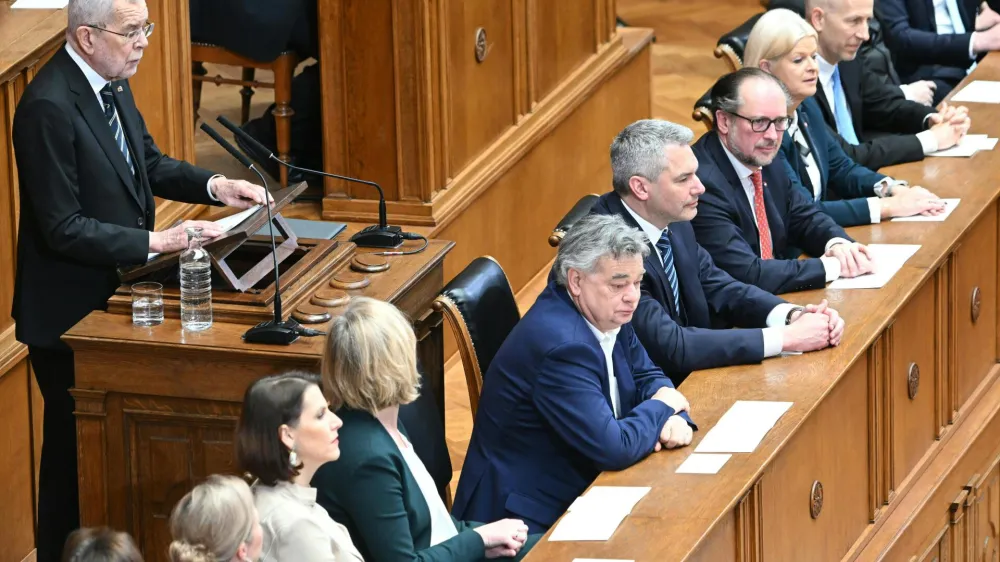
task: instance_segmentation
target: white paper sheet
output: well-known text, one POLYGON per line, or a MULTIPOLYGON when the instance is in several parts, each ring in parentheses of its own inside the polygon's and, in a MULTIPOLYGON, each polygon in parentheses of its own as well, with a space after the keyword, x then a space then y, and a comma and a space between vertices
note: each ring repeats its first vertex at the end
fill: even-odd
POLYGON ((981 103, 1000 103, 1000 82, 993 81, 975 80, 963 88, 951 98, 950 103, 960 103, 964 102, 981 103))
POLYGON ((943 157, 970 157, 979 151, 989 151, 994 149, 997 143, 998 139, 989 137, 984 134, 971 134, 963 137, 958 144, 950 148, 928 154, 928 156, 943 157))
POLYGON ((712 453, 708 454, 698 453, 693 453, 677 468, 676 473, 681 474, 717 474, 722 467, 728 462, 732 455, 730 454, 720 454, 712 453))
POLYGON ((594 486, 582 496, 578 497, 569 507, 566 511, 591 510, 596 512, 619 511, 630 513, 634 506, 652 489, 648 487, 601 486, 594 486))
MULTIPOLYGON (((220 227, 223 233, 225 233, 231 230, 240 224, 254 213, 262 205, 256 205, 252 207, 226 217, 214 221, 214 223, 220 227)), ((148 253, 147 262, 159 255, 158 253, 148 253)))
POLYGON ((11 6, 12 9, 61 9, 66 7, 68 3, 68 0, 16 0, 11 6))
POLYGON ((588 510, 575 510, 566 514, 559 522, 550 535, 548 540, 553 542, 568 541, 608 541, 627 514, 623 512, 615 512, 604 513, 588 510))
POLYGON ((737 401, 721 418, 696 447, 695 453, 752 453, 763 438, 786 411, 792 406, 792 402, 758 401, 737 401))
POLYGON ((945 205, 945 209, 943 213, 935 216, 923 216, 919 215, 908 217, 896 217, 891 219, 892 222, 943 222, 959 204, 960 199, 955 198, 953 199, 942 199, 945 205))
POLYGON ((920 245, 876 244, 871 244, 867 246, 873 255, 875 266, 875 272, 852 278, 841 278, 834 281, 827 286, 828 289, 875 289, 883 287, 915 252, 920 249, 920 245))

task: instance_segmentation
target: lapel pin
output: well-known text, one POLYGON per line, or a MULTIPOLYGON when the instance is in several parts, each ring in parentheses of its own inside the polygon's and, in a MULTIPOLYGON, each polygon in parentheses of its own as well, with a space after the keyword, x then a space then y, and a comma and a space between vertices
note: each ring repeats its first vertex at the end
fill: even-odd
POLYGON ((122 86, 119 85, 117 88, 117 92, 121 93, 123 90, 122 86))

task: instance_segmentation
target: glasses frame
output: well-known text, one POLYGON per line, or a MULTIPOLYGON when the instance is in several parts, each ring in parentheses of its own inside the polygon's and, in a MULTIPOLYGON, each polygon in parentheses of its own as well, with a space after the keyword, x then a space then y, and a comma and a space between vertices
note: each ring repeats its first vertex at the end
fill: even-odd
POLYGON ((782 133, 787 130, 791 123, 791 118, 787 116, 775 118, 776 119, 758 118, 752 119, 734 112, 726 112, 733 116, 741 118, 749 123, 752 131, 756 133, 765 133, 773 124, 776 132, 782 133), (755 122, 763 122, 763 120, 767 122, 766 126, 759 130, 755 126, 755 122), (778 125, 779 121, 783 121, 784 125, 779 128, 778 125))
POLYGON ((147 21, 142 27, 128 33, 122 33, 94 25, 86 24, 86 27, 110 33, 119 36, 124 37, 128 43, 136 43, 142 35, 147 38, 152 34, 155 26, 154 22, 147 21))

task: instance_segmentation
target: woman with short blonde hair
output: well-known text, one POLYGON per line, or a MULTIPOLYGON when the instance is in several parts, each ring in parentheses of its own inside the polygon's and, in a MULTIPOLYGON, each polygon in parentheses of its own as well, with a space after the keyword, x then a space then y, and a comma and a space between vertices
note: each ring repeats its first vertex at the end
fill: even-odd
POLYGON ((333 518, 346 526, 365 560, 436 560, 442 562, 477 562, 484 558, 523 556, 537 537, 527 537, 527 527, 522 521, 507 519, 485 525, 455 520, 448 511, 429 472, 414 451, 398 415, 400 406, 416 400, 420 378, 416 366, 416 339, 408 319, 390 303, 357 296, 331 324, 322 365, 324 390, 332 404, 340 406, 336 414, 344 420, 340 460, 321 466, 313 479, 319 502, 333 518))
POLYGON ((204 482, 196 486, 183 497, 174 508, 170 520, 170 528, 173 541, 168 549, 171 562, 255 562, 260 555, 262 544, 262 532, 250 487, 242 480, 234 476, 212 475, 204 482))
POLYGON ((757 67, 781 80, 789 93, 791 101, 788 115, 791 120, 782 137, 781 145, 782 161, 795 189, 799 189, 818 205, 820 209, 844 227, 876 223, 892 217, 939 214, 945 209, 939 198, 921 187, 911 188, 884 175, 861 166, 847 155, 836 133, 827 127, 821 108, 814 98, 819 83, 818 36, 812 26, 795 13, 785 8, 766 11, 754 26, 749 36, 744 53, 744 66, 757 67))

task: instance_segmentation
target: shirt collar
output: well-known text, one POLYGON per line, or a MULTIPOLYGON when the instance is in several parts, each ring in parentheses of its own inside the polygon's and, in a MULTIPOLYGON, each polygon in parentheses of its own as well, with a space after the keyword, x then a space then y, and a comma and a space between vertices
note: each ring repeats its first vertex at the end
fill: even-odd
POLYGON ((594 334, 603 350, 608 351, 613 349, 617 336, 621 328, 617 327, 607 332, 602 332, 585 318, 584 319, 588 327, 592 332, 594 334))
POLYGON ((312 487, 304 487, 290 482, 278 481, 275 486, 275 490, 292 497, 301 503, 310 507, 315 505, 317 496, 317 489, 312 487))
POLYGON ((817 58, 816 58, 819 68, 819 76, 821 84, 828 84, 831 82, 833 73, 837 69, 837 65, 829 63, 821 56, 817 54, 817 58))
POLYGON ((622 201, 623 205, 627 211, 635 220, 641 229, 649 239, 651 243, 655 245, 660 239, 667 228, 661 229, 657 227, 642 217, 633 210, 630 207, 623 199, 622 201))
POLYGON ((68 41, 65 48, 70 57, 79 67, 87 79, 94 92, 97 93, 109 82, 90 66, 74 49, 68 41))
MULTIPOLYGON (((725 153, 729 159, 741 181, 747 179, 752 175, 754 170, 751 169, 737 159, 724 144, 720 140, 720 143, 725 153)), ((762 169, 758 167, 757 169, 762 169)))

